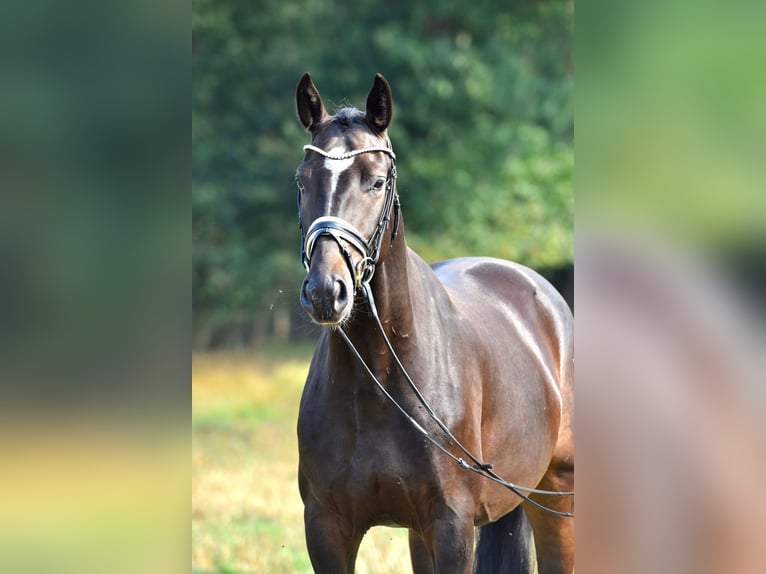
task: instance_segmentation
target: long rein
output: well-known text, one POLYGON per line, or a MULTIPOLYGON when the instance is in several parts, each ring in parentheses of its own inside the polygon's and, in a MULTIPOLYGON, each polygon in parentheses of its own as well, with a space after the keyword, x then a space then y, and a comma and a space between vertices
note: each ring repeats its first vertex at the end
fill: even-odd
POLYGON ((556 496, 572 496, 575 492, 551 491, 520 486, 504 479, 494 472, 492 464, 483 463, 466 448, 440 419, 417 387, 399 358, 386 334, 377 311, 369 281, 362 283, 360 288, 387 348, 411 388, 431 419, 435 422, 447 437, 451 441, 472 461, 473 465, 468 464, 464 459, 455 455, 439 442, 400 405, 371 370, 344 330, 339 326, 335 328, 367 374, 386 397, 418 431, 422 433, 430 443, 454 461, 462 468, 473 472, 507 488, 526 501, 542 510, 558 515, 568 517, 574 517, 573 513, 559 511, 545 506, 532 499, 524 493, 556 496))
POLYGON ((417 398, 428 414, 450 441, 454 443, 473 464, 469 464, 461 457, 456 456, 438 441, 401 406, 374 374, 341 326, 334 327, 376 386, 407 420, 435 447, 457 463, 461 468, 475 473, 507 488, 524 500, 544 511, 567 517, 574 517, 573 513, 560 511, 544 506, 523 493, 556 496, 573 496, 574 492, 551 491, 519 486, 504 479, 494 472, 492 464, 483 463, 462 444, 436 414, 406 370, 386 334, 378 313, 370 283, 380 254, 383 232, 394 210, 394 223, 391 242, 397 235, 399 203, 395 190, 396 173, 394 153, 388 140, 388 147, 369 147, 338 155, 331 154, 313 145, 304 146, 304 150, 312 151, 331 159, 346 159, 367 152, 384 152, 392 158, 392 166, 386 189, 386 201, 371 241, 366 241, 354 226, 341 219, 333 217, 322 217, 312 223, 308 230, 304 233, 300 216, 300 200, 299 205, 299 220, 302 236, 302 260, 307 270, 316 240, 322 235, 331 235, 339 245, 355 281, 356 287, 365 300, 388 350, 417 398), (356 267, 340 239, 345 240, 364 255, 364 259, 356 267))

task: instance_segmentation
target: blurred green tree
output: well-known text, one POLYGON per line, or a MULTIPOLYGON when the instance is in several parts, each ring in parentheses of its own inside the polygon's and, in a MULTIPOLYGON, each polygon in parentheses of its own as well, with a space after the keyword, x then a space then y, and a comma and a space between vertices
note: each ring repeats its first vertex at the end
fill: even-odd
POLYGON ((294 313, 301 276, 293 175, 308 139, 294 116, 294 87, 301 73, 310 70, 329 108, 350 103, 362 107, 374 73, 382 72, 393 86, 395 118, 390 131, 398 156, 399 186, 410 244, 428 260, 471 254, 494 255, 540 268, 573 261, 573 149, 572 4, 568 2, 513 2, 501 5, 491 0, 395 2, 385 4, 364 0, 351 4, 330 0, 275 1, 195 0, 193 4, 193 191, 193 295, 195 346, 249 342, 267 334, 284 333, 285 317, 294 313))

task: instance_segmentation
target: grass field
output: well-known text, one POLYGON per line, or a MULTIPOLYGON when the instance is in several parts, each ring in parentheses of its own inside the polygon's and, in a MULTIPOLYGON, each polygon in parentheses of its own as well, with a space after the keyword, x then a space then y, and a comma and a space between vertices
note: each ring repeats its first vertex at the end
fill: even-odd
MULTIPOLYGON (((192 458, 192 569, 194 573, 312 573, 303 537, 302 506, 297 485, 297 442, 295 428, 299 400, 309 363, 310 350, 305 348, 270 349, 255 353, 193 355, 192 360, 193 373, 192 458)), ((360 550, 356 571, 361 574, 384 574, 410 571, 406 530, 375 528, 368 533, 360 550)))

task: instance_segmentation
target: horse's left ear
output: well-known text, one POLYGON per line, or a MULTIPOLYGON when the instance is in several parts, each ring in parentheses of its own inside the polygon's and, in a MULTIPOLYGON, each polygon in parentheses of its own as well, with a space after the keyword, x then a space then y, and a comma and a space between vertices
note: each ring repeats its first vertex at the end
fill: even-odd
POLYGON ((380 73, 376 73, 371 91, 368 95, 366 106, 366 114, 367 122, 376 133, 381 133, 386 130, 390 123, 392 118, 392 95, 390 86, 384 77, 380 73))

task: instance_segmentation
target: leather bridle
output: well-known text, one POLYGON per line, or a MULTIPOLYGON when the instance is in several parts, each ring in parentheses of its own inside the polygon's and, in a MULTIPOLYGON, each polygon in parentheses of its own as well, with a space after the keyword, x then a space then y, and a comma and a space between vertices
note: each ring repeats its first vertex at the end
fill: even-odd
POLYGON ((332 216, 322 216, 313 221, 305 233, 301 216, 300 188, 298 196, 298 208, 299 224, 302 236, 301 247, 301 261, 308 272, 313 251, 318 239, 326 234, 331 237, 338 243, 357 289, 371 280, 380 257, 384 233, 393 213, 394 221, 391 236, 391 244, 396 239, 399 221, 399 200, 396 190, 396 157, 388 140, 388 147, 367 147, 339 154, 333 154, 313 145, 304 145, 304 151, 312 151, 332 160, 344 160, 366 153, 381 152, 391 156, 391 165, 386 182, 385 201, 372 236, 367 240, 355 226, 341 218, 332 216), (355 264, 346 244, 350 245, 361 255, 361 259, 355 264))

